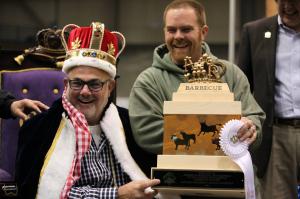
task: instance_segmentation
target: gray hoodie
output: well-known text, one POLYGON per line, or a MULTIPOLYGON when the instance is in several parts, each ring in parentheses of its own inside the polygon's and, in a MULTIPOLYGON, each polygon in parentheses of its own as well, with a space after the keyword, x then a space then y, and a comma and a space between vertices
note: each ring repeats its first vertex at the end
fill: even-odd
MULTIPOLYGON (((139 146, 150 152, 157 154, 162 154, 163 132, 163 105, 164 101, 171 101, 173 92, 176 92, 180 83, 185 82, 183 74, 184 74, 184 70, 172 62, 167 48, 165 44, 164 44, 157 47, 154 51, 153 61, 152 66, 143 71, 136 80, 131 91, 129 99, 129 114, 132 128, 135 139, 139 146)), ((257 128, 257 140, 251 145, 250 150, 255 149, 261 142, 261 129, 262 123, 265 117, 264 113, 252 96, 247 78, 237 66, 227 61, 219 59, 211 54, 209 47, 204 41, 202 47, 203 52, 206 53, 215 60, 223 63, 226 67, 226 73, 221 79, 228 84, 229 88, 234 94, 234 100, 241 101, 242 107, 242 116, 247 117, 254 122, 257 128)))

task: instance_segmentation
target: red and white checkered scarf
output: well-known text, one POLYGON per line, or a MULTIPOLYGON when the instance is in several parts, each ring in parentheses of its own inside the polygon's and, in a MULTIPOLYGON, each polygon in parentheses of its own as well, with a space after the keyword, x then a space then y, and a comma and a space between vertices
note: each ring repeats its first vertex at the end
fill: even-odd
POLYGON ((75 129, 76 145, 76 152, 74 158, 72 162, 72 166, 63 189, 60 195, 60 199, 65 199, 67 198, 71 188, 75 182, 75 181, 79 179, 81 174, 81 160, 85 154, 89 149, 91 142, 91 134, 88 128, 88 124, 86 120, 84 115, 80 112, 67 100, 66 95, 66 90, 65 90, 62 97, 62 103, 64 108, 67 112, 75 129))

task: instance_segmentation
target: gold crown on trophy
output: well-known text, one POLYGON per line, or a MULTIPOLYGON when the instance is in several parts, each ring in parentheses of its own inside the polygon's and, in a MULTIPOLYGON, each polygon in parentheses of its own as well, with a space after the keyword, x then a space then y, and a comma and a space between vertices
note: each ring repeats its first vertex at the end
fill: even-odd
POLYGON ((198 82, 222 82, 221 77, 225 74, 226 68, 226 66, 222 63, 218 61, 213 60, 212 58, 205 53, 205 54, 202 55, 198 61, 193 63, 190 56, 189 58, 188 56, 184 59, 185 63, 184 66, 185 70, 184 72, 184 76, 187 82, 191 83, 198 82))

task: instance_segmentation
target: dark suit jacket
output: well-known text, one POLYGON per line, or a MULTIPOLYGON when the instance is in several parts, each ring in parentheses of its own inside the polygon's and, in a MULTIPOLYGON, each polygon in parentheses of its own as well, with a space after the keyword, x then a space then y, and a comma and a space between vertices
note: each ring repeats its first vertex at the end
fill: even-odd
POLYGON ((239 49, 239 54, 238 65, 248 77, 253 94, 258 103, 265 112, 266 114, 266 119, 263 126, 263 138, 261 146, 256 153, 252 157, 254 162, 258 168, 258 176, 262 177, 266 170, 268 164, 272 142, 272 129, 274 114, 274 100, 275 68, 277 37, 278 25, 277 16, 272 16, 274 17, 265 18, 245 24, 243 28, 239 49))
POLYGON ((3 118, 10 118, 12 117, 11 113, 10 108, 12 102, 15 101, 15 98, 9 93, 5 91, 1 90, 0 91, 0 117, 3 118))

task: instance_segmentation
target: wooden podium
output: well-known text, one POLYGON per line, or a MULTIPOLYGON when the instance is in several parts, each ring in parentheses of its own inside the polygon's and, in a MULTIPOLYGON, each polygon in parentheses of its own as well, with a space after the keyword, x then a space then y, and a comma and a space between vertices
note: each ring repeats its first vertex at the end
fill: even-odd
POLYGON ((225 123, 232 119, 241 119, 241 102, 234 100, 233 93, 231 93, 226 83, 204 82, 199 82, 191 83, 182 83, 177 92, 173 94, 173 101, 164 101, 164 124, 163 147, 163 154, 158 156, 157 163, 157 167, 151 169, 151 177, 161 179, 161 184, 153 188, 161 192, 166 192, 177 193, 181 195, 189 195, 203 197, 245 198, 244 183, 244 177, 243 173, 237 164, 224 154, 220 146, 219 139, 220 130, 225 123))

